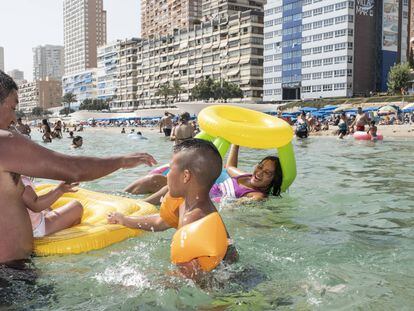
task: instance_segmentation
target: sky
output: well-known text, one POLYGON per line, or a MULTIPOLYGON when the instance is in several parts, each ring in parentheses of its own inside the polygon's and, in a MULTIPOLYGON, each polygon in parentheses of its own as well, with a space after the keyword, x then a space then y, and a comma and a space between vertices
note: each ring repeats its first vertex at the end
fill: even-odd
MULTIPOLYGON (((63 45, 63 0, 14 0, 10 1, 2 0, 0 24, 0 46, 4 47, 5 67, 5 72, 15 69, 24 70, 25 79, 32 80, 33 58, 32 48, 36 46, 49 44, 54 45, 63 45)), ((104 0, 104 8, 107 12, 107 42, 134 37, 139 37, 140 33, 140 0, 104 0)))

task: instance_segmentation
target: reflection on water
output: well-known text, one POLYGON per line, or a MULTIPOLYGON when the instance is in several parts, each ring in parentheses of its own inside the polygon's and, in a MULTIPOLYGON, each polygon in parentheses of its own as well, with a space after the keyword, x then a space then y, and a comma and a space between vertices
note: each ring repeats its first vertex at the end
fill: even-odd
MULTIPOLYGON (((38 276, 30 281, 12 278, 2 271, 0 277, 0 294, 2 307, 13 304, 19 308, 55 309, 160 310, 235 310, 316 309, 331 310, 339 308, 369 310, 409 309, 414 303, 413 261, 414 257, 414 195, 412 191, 414 184, 414 144, 408 141, 386 140, 382 143, 370 144, 331 138, 312 138, 294 142, 298 167, 298 177, 291 189, 280 198, 271 198, 265 202, 240 205, 233 201, 226 201, 219 206, 224 219, 240 253, 240 262, 232 266, 222 266, 199 286, 174 274, 169 259, 169 246, 172 230, 125 241, 104 249, 76 256, 34 258, 38 276)), ((149 141, 131 140, 120 134, 93 133, 85 131, 84 145, 79 151, 69 148, 70 140, 55 141, 46 147, 72 154, 107 156, 122 153, 146 151, 154 155, 160 163, 168 162, 171 152, 171 143, 156 133, 148 133, 149 141)), ((130 170, 123 170, 93 182, 81 184, 86 188, 120 194, 124 187, 150 169, 143 167, 130 170)), ((274 151, 241 149, 241 168, 248 170, 259 160, 274 151)))

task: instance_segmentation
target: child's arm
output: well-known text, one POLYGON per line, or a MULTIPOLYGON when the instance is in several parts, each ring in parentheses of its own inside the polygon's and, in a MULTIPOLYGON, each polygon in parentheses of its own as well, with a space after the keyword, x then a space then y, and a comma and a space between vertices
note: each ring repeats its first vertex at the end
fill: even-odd
POLYGON ((243 172, 237 168, 238 162, 239 145, 232 145, 228 156, 227 162, 225 166, 227 173, 231 176, 229 177, 234 177, 245 174, 243 172))
POLYGON ((133 217, 129 217, 122 214, 122 213, 115 212, 113 213, 109 213, 107 217, 108 223, 113 224, 119 224, 130 228, 137 229, 141 229, 147 231, 151 231, 155 232, 160 231, 165 231, 171 227, 163 221, 159 214, 151 215, 147 216, 133 217))
POLYGON ((23 201, 28 208, 34 212, 40 212, 46 209, 51 207, 51 205, 59 199, 64 193, 71 192, 77 192, 72 188, 79 185, 79 183, 73 183, 69 184, 62 182, 53 190, 42 196, 37 196, 37 195, 31 186, 26 186, 22 195, 23 201))

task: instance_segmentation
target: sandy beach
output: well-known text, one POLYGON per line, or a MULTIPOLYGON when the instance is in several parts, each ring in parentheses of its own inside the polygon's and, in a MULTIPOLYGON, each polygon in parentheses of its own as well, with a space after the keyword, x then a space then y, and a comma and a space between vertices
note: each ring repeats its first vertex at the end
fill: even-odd
MULTIPOLYGON (((414 124, 404 124, 402 125, 378 125, 378 131, 383 135, 386 140, 387 137, 408 138, 414 139, 414 124)), ((120 133, 123 127, 85 127, 85 130, 89 132, 94 131, 107 131, 113 133, 120 133)), ((158 127, 125 127, 127 135, 131 129, 135 129, 135 131, 141 131, 145 136, 145 133, 159 133, 160 135, 158 127)), ((327 131, 311 132, 309 136, 336 136, 335 132, 338 128, 335 126, 330 126, 330 129, 327 131)))

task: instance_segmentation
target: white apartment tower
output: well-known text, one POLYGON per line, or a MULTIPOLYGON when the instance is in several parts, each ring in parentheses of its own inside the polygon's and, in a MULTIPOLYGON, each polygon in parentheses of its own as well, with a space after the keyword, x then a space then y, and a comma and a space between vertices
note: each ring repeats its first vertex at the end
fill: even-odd
POLYGON ((264 72, 264 101, 273 101, 310 98, 331 97, 344 97, 352 93, 352 78, 354 1, 332 0, 317 0, 289 1, 278 0, 269 2, 265 7, 264 72))
POLYGON ((91 68, 97 68, 97 47, 106 44, 107 35, 106 30, 106 11, 103 10, 103 0, 64 0, 64 30, 65 62, 64 75, 70 75, 91 68))
POLYGON ((4 59, 4 48, 2 47, 0 47, 0 70, 4 71, 5 70, 4 59))
POLYGON ((43 80, 47 78, 57 80, 61 80, 63 75, 64 67, 64 50, 63 46, 47 45, 43 46, 38 46, 33 49, 33 80, 43 80))

